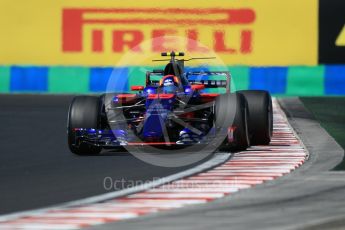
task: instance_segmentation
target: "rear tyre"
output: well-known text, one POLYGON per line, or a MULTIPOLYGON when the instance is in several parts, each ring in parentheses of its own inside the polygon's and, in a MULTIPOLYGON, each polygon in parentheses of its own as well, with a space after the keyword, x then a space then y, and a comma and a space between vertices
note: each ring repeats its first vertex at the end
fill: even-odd
POLYGON ((96 129, 99 127, 100 101, 98 97, 92 96, 76 96, 72 101, 69 108, 68 115, 67 127, 68 141, 68 145, 71 152, 80 155, 96 155, 100 153, 102 149, 101 147, 95 146, 79 141, 76 137, 74 129, 77 128, 92 128, 96 129))
POLYGON ((248 109, 246 101, 242 94, 235 93, 233 94, 224 94, 217 97, 215 101, 215 124, 217 132, 217 137, 220 138, 221 143, 220 150, 229 151, 241 151, 246 149, 250 146, 250 142, 248 132, 248 126, 247 122, 248 116, 248 109))
POLYGON ((273 119, 272 100, 269 92, 262 90, 249 90, 245 91, 237 91, 245 97, 248 104, 249 112, 249 122, 250 140, 252 145, 267 145, 270 143, 273 131, 273 119))

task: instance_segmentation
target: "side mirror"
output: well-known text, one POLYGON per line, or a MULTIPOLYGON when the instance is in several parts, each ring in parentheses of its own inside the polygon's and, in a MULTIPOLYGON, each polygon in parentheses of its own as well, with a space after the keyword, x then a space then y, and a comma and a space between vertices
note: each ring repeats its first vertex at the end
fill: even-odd
POLYGON ((194 90, 203 90, 205 87, 205 85, 201 84, 197 84, 195 85, 191 85, 191 89, 194 90))
POLYGON ((134 91, 143 91, 144 90, 144 86, 131 86, 131 90, 134 91))

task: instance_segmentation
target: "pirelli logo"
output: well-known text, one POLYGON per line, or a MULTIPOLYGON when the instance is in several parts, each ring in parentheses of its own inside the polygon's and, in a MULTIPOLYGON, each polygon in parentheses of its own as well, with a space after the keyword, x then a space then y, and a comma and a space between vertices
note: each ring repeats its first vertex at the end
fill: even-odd
POLYGON ((181 36, 186 37, 188 41, 185 45, 184 50, 191 52, 203 51, 203 47, 198 46, 197 41, 208 44, 214 51, 231 54, 241 53, 242 54, 248 54, 252 52, 253 38, 254 35, 252 26, 255 22, 256 15, 254 10, 249 8, 237 9, 206 8, 194 9, 182 9, 178 8, 154 9, 97 8, 93 9, 89 8, 66 8, 62 10, 62 52, 83 52, 86 50, 97 53, 107 52, 120 53, 130 49, 134 52, 144 52, 140 45, 145 39, 158 38, 160 39, 152 39, 153 43, 151 47, 151 52, 157 52, 168 51, 170 40, 164 38, 168 36, 181 36))

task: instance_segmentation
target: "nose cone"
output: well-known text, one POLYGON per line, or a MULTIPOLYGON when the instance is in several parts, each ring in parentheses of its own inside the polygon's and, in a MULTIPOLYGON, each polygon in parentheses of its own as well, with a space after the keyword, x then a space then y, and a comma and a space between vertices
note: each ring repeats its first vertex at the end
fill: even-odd
POLYGON ((143 136, 146 141, 157 141, 161 140, 164 136, 163 130, 165 125, 165 118, 160 114, 151 114, 146 117, 144 126, 143 131, 143 136))
POLYGON ((146 103, 146 108, 145 121, 143 129, 143 136, 145 140, 153 141, 154 140, 158 141, 164 137, 164 130, 167 130, 166 125, 167 118, 169 113, 173 110, 173 107, 175 99, 175 94, 153 94, 148 96, 146 103))

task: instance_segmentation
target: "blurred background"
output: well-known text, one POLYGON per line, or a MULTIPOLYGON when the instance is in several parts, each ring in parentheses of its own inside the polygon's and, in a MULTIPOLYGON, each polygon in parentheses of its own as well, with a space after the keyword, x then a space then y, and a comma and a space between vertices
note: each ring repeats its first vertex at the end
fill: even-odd
POLYGON ((250 1, 221 0, 209 1, 176 0, 172 1, 118 1, 100 0, 96 1, 66 0, 53 1, 35 0, 17 2, 12 0, 2 0, 0 11, 1 30, 0 43, 0 93, 42 93, 47 94, 94 93, 105 91, 108 80, 113 71, 117 73, 119 84, 129 90, 130 85, 144 84, 145 70, 157 65, 150 60, 157 58, 161 51, 184 51, 188 57, 206 56, 210 52, 217 55, 222 64, 231 71, 237 89, 265 89, 277 96, 332 96, 345 94, 345 34, 344 23, 345 2, 333 0, 275 1, 270 0, 250 1), (197 41, 176 44, 169 36, 176 36, 197 41), (131 55, 130 61, 125 62, 121 59, 125 55, 131 55))

